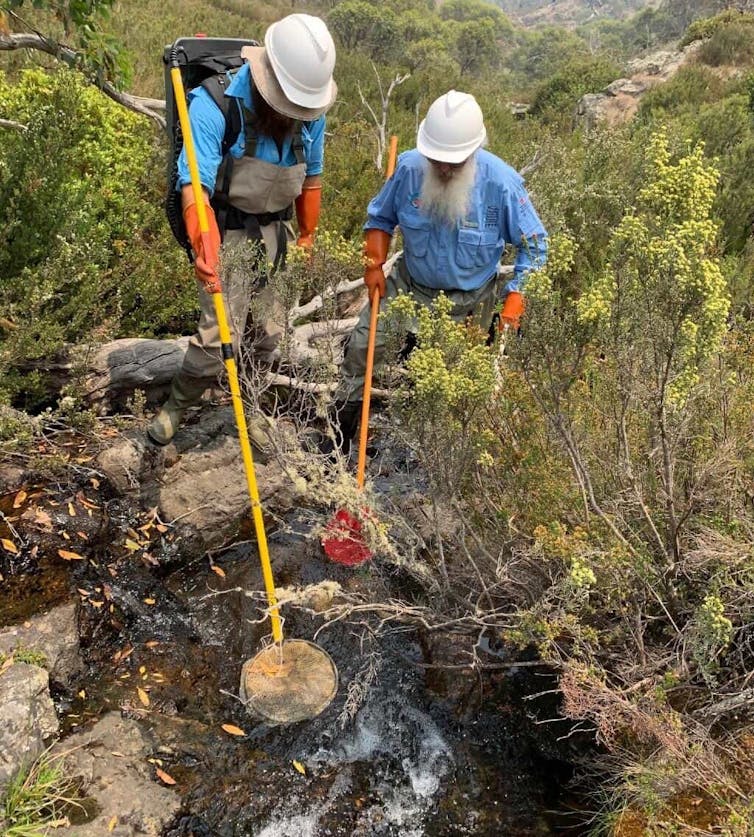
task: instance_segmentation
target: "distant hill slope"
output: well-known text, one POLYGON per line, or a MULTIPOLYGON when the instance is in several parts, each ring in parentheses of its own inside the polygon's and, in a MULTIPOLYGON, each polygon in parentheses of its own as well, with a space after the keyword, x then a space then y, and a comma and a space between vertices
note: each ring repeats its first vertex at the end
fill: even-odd
POLYGON ((611 19, 624 19, 646 8, 657 8, 662 0, 495 0, 496 4, 515 22, 526 27, 547 24, 575 26, 600 18, 611 19))

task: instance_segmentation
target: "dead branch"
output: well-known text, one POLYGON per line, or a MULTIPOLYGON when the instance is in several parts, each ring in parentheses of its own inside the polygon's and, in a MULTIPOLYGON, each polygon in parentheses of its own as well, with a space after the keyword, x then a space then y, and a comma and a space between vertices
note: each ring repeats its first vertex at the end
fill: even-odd
POLYGON ((11 129, 23 132, 28 130, 28 126, 18 122, 12 120, 2 119, 0 117, 0 128, 4 128, 11 129))
POLYGON ((396 74, 390 83, 386 92, 384 92, 382 82, 376 65, 372 61, 372 66, 376 77, 379 90, 380 104, 380 112, 379 117, 367 100, 359 83, 357 87, 362 103, 369 113, 375 125, 377 138, 377 152, 375 156, 375 165, 378 171, 383 172, 383 160, 387 142, 387 121, 390 99, 396 87, 403 83, 410 77, 410 73, 402 74, 396 74))
MULTIPOLYGON (((59 42, 34 33, 0 33, 0 51, 13 51, 21 49, 31 49, 44 52, 74 69, 82 69, 84 63, 82 55, 74 49, 59 42)), ((90 82, 100 89, 107 96, 128 109, 150 118, 164 130, 166 126, 165 118, 155 110, 166 108, 163 101, 160 106, 159 100, 143 99, 118 90, 109 81, 100 81, 95 78, 89 78, 90 82)))
POLYGON ((749 712, 754 706, 754 688, 750 688, 725 698, 709 706, 704 707, 693 713, 696 717, 707 723, 719 721, 723 717, 734 713, 749 712))

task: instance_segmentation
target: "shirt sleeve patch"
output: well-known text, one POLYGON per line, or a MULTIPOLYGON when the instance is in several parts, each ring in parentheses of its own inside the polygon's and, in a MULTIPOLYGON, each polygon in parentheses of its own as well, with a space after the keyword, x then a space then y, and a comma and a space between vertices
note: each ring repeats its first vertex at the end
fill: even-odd
POLYGON ((498 227, 500 222, 500 208, 497 206, 486 206, 485 219, 484 223, 485 227, 498 227))

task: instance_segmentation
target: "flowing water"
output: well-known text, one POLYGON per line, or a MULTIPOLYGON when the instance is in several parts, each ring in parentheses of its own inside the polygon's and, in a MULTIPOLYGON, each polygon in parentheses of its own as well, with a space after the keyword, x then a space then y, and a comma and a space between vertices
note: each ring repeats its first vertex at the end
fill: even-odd
MULTIPOLYGON (((212 571, 206 559, 180 566, 180 545, 171 544, 172 562, 166 569, 128 560, 114 566, 102 560, 80 561, 66 568, 70 589, 100 591, 109 606, 95 609, 83 603, 80 626, 88 673, 68 689, 56 689, 56 704, 66 733, 91 724, 106 710, 118 709, 144 721, 162 745, 156 755, 182 791, 183 809, 166 828, 163 837, 450 837, 455 834, 491 837, 564 833, 558 813, 568 766, 544 757, 517 694, 531 689, 517 682, 520 673, 493 681, 462 673, 428 678, 418 636, 405 625, 378 635, 367 619, 335 621, 326 626, 312 613, 286 608, 285 634, 315 641, 331 655, 339 669, 340 689, 331 707, 311 721, 278 728, 250 717, 237 698, 241 664, 256 653, 269 627, 260 617, 261 601, 242 592, 262 589, 254 544, 239 544, 213 559, 222 574, 212 571), (150 691, 148 714, 136 699, 138 684, 150 691), (246 732, 243 737, 226 735, 221 726, 230 723, 246 732)), ((378 566, 352 570, 325 563, 315 543, 295 534, 302 522, 292 521, 287 534, 271 533, 270 546, 279 584, 314 585, 335 580, 350 590, 368 591, 376 584, 395 587, 402 579, 381 577, 378 566)), ((36 584, 21 584, 34 573, 20 564, 12 574, 14 619, 45 609, 36 584)), ((108 526, 123 525, 129 509, 112 500, 106 516, 108 526)), ((97 544, 100 549, 113 537, 102 527, 97 544)), ((60 597, 60 572, 55 575, 55 601, 60 597)))

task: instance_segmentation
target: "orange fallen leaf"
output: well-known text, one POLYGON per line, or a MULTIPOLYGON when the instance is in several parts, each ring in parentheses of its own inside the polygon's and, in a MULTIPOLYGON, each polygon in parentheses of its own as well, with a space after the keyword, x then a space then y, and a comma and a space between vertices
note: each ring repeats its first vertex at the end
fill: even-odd
POLYGON ((217 565, 213 564, 211 566, 212 571, 216 573, 220 577, 224 578, 226 575, 223 569, 217 565))
MULTIPOLYGON (((52 519, 49 513, 38 507, 34 507, 32 515, 33 522, 37 525, 49 531, 51 531, 53 527, 52 523, 52 519)), ((30 510, 28 510, 23 514, 26 516, 30 510)))
POLYGON ((13 504, 13 508, 16 509, 21 507, 28 496, 26 491, 22 489, 15 496, 13 504))
POLYGON ((137 692, 140 702, 145 706, 150 706, 150 700, 148 695, 145 690, 140 687, 137 687, 137 692))
POLYGON ((58 551, 58 555, 65 560, 85 560, 83 556, 75 552, 59 549, 58 551))
POLYGON ((84 506, 89 509, 97 509, 100 507, 94 503, 81 492, 77 492, 76 499, 84 506))
POLYGON ((223 724, 221 727, 225 732, 231 735, 238 736, 244 736, 246 735, 245 731, 236 726, 229 724, 223 724))
POLYGON ((149 605, 153 605, 156 603, 154 598, 146 598, 142 601, 147 604, 149 605))
POLYGON ((155 528, 161 533, 166 533, 164 532, 168 531, 168 527, 163 524, 157 524, 155 528))
POLYGON ((159 641, 154 640, 150 640, 145 643, 145 646, 150 649, 155 647, 159 645, 159 641))
POLYGON ((5 538, 1 538, 0 542, 5 550, 9 552, 14 554, 18 554, 18 549, 14 542, 5 538))
POLYGON ((88 601, 92 606, 96 608, 100 608, 104 605, 104 601, 97 600, 97 601, 89 599, 88 601))
POLYGON ((156 767, 155 770, 157 775, 165 784, 169 785, 173 785, 177 784, 175 779, 167 773, 159 768, 156 767))
POLYGON ((90 481, 90 482, 95 489, 99 488, 100 484, 99 480, 91 476, 90 481))

